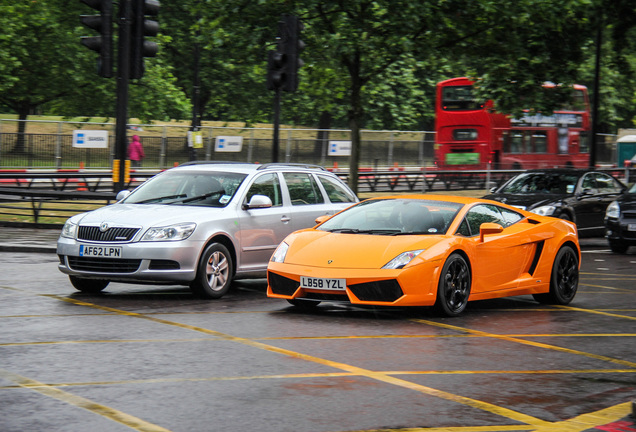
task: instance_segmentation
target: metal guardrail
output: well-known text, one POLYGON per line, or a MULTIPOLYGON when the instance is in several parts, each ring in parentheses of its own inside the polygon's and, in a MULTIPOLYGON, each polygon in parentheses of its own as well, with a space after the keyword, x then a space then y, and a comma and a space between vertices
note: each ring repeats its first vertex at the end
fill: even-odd
MULTIPOLYGON (((74 171, 26 172, 16 171, 0 171, 0 223, 7 225, 6 219, 24 218, 29 215, 35 225, 46 217, 48 223, 62 223, 70 216, 92 208, 114 202, 116 194, 113 190, 112 171, 78 172, 74 171)), ((417 169, 396 168, 387 170, 363 170, 359 172, 358 193, 426 193, 432 191, 480 190, 500 186, 511 177, 524 170, 498 170, 448 171, 423 168, 417 169)), ((130 181, 126 185, 126 189, 134 188, 160 171, 132 172, 130 181)), ((630 176, 630 170, 621 168, 598 169, 612 174, 628 183, 630 176)), ((349 177, 348 171, 334 169, 334 173, 347 182, 349 177)))

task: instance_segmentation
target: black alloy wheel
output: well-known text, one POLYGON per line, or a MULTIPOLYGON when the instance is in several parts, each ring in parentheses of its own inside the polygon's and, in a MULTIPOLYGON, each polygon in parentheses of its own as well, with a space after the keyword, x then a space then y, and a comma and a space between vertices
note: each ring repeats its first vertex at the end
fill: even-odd
POLYGON ((459 253, 452 253, 445 263, 441 273, 439 282, 436 302, 434 307, 439 313, 450 317, 460 315, 466 308, 471 289, 471 272, 468 264, 465 258, 459 253))
POLYGON ((547 293, 537 294, 533 294, 534 299, 541 303, 547 304, 566 305, 572 301, 577 291, 579 278, 578 260, 578 256, 575 250, 570 246, 566 245, 559 250, 555 258, 551 274, 550 285, 550 291, 547 293))

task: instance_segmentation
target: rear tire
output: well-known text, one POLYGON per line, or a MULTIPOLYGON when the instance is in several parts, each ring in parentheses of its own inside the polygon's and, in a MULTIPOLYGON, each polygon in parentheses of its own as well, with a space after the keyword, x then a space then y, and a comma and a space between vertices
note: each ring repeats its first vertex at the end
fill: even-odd
POLYGON ((81 278, 74 276, 69 276, 70 281, 73 286, 78 290, 82 292, 89 293, 98 293, 107 287, 110 281, 106 280, 94 279, 81 278))
POLYGON ((204 250, 198 265, 196 278, 190 285, 192 292, 199 297, 211 299, 217 299, 222 297, 229 291, 233 275, 233 264, 231 256, 227 248, 223 245, 219 243, 213 243, 204 250))
POLYGON ((471 289, 471 272, 468 264, 464 257, 458 253, 453 253, 448 258, 443 267, 438 284, 437 298, 434 307, 437 312, 443 315, 451 317, 460 315, 466 308, 471 289))
POLYGON ((537 294, 533 294, 534 299, 540 303, 545 304, 567 305, 572 301, 577 291, 578 287, 579 272, 578 267, 578 257, 574 249, 569 246, 563 246, 558 252, 554 261, 551 275, 550 286, 550 291, 547 293, 537 294))

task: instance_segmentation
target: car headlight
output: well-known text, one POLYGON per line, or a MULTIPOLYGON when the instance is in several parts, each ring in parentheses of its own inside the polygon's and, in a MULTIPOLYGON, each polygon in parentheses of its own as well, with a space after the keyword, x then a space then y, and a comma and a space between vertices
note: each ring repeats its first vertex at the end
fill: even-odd
POLYGON ((285 259, 289 246, 287 243, 283 242, 277 247, 270 260, 273 262, 283 263, 285 259))
POLYGON ((70 238, 75 238, 77 231, 77 227, 79 226, 70 219, 65 222, 65 223, 62 229, 61 236, 61 237, 70 238))
POLYGON ((419 254, 425 250, 420 248, 420 250, 408 251, 402 253, 383 266, 382 269, 400 269, 407 265, 411 261, 419 254))
POLYGON ((551 216, 555 214, 557 207, 551 205, 548 205, 544 206, 538 207, 529 211, 539 215, 544 216, 551 216))
POLYGON ((186 239, 193 233, 196 227, 196 223, 186 223, 188 224, 183 224, 160 227, 152 227, 146 231, 141 240, 142 241, 178 241, 186 239))
POLYGON ((608 218, 613 218, 618 219, 620 216, 620 206, 618 202, 616 201, 612 201, 614 202, 610 203, 606 210, 606 214, 605 217, 608 218))

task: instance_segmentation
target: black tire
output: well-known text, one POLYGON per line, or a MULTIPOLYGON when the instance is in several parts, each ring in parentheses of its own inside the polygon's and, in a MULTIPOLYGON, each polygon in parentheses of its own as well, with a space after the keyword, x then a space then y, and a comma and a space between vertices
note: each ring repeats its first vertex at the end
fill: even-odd
POLYGON ((233 264, 231 256, 227 248, 223 245, 219 243, 212 243, 204 251, 199 262, 195 280, 191 282, 190 287, 193 293, 199 297, 211 299, 217 299, 222 297, 229 291, 233 276, 233 264))
POLYGON ((298 299, 288 299, 287 301, 292 305, 301 308, 308 309, 317 307, 321 302, 316 300, 298 299))
POLYGON ((568 213, 563 212, 558 215, 559 220, 560 219, 566 220, 568 221, 572 221, 572 219, 568 213))
POLYGON ((533 294, 534 299, 540 303, 546 304, 567 305, 573 300, 578 288, 579 273, 578 266, 578 258, 577 254, 573 248, 566 245, 559 250, 555 258, 551 274, 550 285, 550 291, 547 293, 537 294, 533 294))
POLYGON ((460 253, 452 253, 446 261, 443 267, 438 284, 437 298, 434 307, 438 313, 451 317, 460 315, 466 308, 471 289, 471 282, 472 278, 469 266, 465 258, 460 253))
POLYGON ((89 293, 98 293, 107 287, 110 281, 106 280, 94 279, 81 278, 74 276, 69 276, 70 281, 73 286, 78 290, 82 292, 89 293))
POLYGON ((621 254, 625 254, 627 251, 629 247, 629 245, 628 245, 623 242, 615 240, 608 240, 610 248, 613 252, 621 254))

